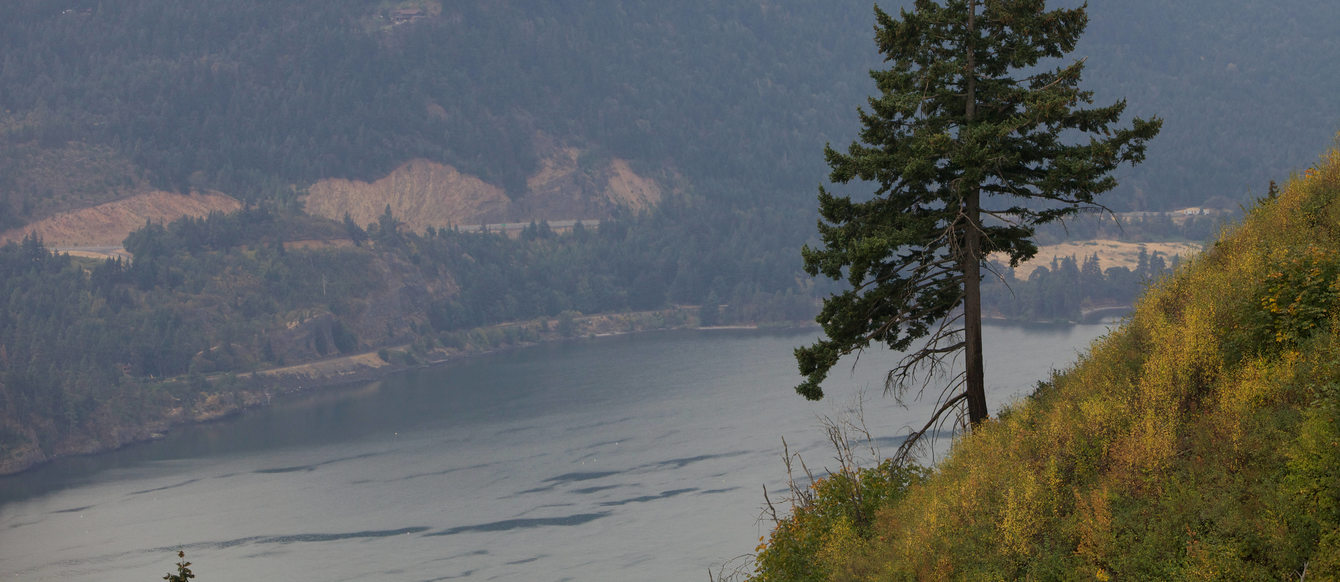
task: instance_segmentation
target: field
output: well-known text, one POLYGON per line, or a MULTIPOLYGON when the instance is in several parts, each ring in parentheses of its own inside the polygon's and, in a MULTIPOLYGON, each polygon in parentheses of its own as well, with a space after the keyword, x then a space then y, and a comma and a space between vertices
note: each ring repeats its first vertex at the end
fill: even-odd
MULTIPOLYGON (((1156 242, 1136 243, 1111 240, 1089 240, 1042 246, 1034 259, 1016 267, 1016 278, 1027 279, 1035 268, 1049 266, 1052 260, 1072 256, 1082 263, 1084 258, 1097 253, 1101 269, 1122 266, 1134 270, 1138 262, 1139 253, 1142 248, 1149 254, 1158 253, 1169 263, 1174 255, 1186 259, 1199 253, 1202 249, 1201 243, 1179 242, 1156 242)), ((1003 262, 1003 257, 992 257, 1003 262)))

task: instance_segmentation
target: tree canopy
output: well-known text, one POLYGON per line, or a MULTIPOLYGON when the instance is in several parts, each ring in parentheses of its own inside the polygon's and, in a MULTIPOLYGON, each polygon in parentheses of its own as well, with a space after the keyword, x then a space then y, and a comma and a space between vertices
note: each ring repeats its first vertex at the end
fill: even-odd
POLYGON ((1136 118, 1128 127, 1118 127, 1126 102, 1091 108, 1093 93, 1079 88, 1084 60, 1046 66, 1072 52, 1087 23, 1085 8, 1047 10, 1043 0, 918 0, 896 19, 876 7, 876 43, 889 68, 871 72, 879 92, 861 112, 861 137, 844 152, 825 148, 832 183, 846 184, 855 180, 874 183, 874 194, 861 202, 821 187, 819 197, 821 248, 803 248, 806 271, 849 283, 848 290, 828 297, 818 318, 828 338, 795 351, 800 371, 806 377, 796 390, 808 399, 822 398, 820 383, 841 357, 880 342, 902 351, 924 337, 926 341, 889 372, 885 389, 900 395, 920 380, 922 390, 961 353, 966 369, 950 377, 928 428, 965 404, 973 424, 987 417, 982 367, 980 282, 986 255, 1003 252, 1013 265, 1036 254, 1035 227, 1070 216, 1087 208, 1103 208, 1095 197, 1117 186, 1112 173, 1120 164, 1143 161, 1146 141, 1157 135, 1162 121, 1136 118))

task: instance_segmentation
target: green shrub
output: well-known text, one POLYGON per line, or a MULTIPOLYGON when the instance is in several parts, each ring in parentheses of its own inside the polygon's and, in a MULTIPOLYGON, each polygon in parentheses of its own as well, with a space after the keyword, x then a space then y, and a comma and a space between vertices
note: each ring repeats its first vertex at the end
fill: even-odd
POLYGON ((828 580, 830 572, 846 570, 854 566, 854 559, 860 556, 871 534, 875 516, 878 512, 901 498, 909 486, 924 481, 928 473, 924 468, 885 461, 874 467, 850 470, 814 480, 808 490, 792 493, 799 500, 791 516, 779 519, 767 540, 762 540, 756 560, 756 575, 751 579, 760 582, 795 582, 828 580))
POLYGON ((1269 337, 1277 344, 1291 346, 1310 336, 1328 321, 1340 297, 1340 264, 1332 253, 1313 245, 1301 252, 1295 253, 1278 263, 1268 275, 1259 302, 1263 311, 1269 337))

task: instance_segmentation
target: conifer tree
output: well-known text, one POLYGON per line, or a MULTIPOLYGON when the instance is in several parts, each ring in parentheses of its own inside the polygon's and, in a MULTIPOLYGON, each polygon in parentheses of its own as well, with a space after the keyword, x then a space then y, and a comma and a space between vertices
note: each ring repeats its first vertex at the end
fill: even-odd
POLYGON ((803 382, 795 389, 808 399, 822 398, 820 383, 843 355, 858 352, 876 341, 901 352, 924 340, 887 374, 885 390, 901 398, 912 388, 918 396, 961 354, 965 370, 949 377, 927 425, 906 442, 907 451, 919 435, 951 418, 976 424, 988 417, 983 375, 980 287, 986 255, 1003 252, 1013 266, 1036 255, 1035 227, 1087 209, 1104 209, 1095 197, 1117 186, 1112 173, 1120 164, 1143 161, 1146 142, 1159 132, 1161 119, 1134 119, 1129 127, 1116 127, 1125 109, 1125 100, 1103 107, 1092 107, 1092 93, 1079 88, 1084 60, 1067 61, 1087 23, 1085 8, 1047 10, 1044 0, 918 0, 896 19, 876 7, 876 43, 889 68, 870 72, 879 92, 860 113, 861 135, 844 153, 825 147, 831 182, 844 185, 855 180, 874 183, 874 195, 860 201, 819 188, 821 247, 802 249, 807 272, 849 282, 850 290, 826 298, 819 317, 827 338, 795 351, 803 382))

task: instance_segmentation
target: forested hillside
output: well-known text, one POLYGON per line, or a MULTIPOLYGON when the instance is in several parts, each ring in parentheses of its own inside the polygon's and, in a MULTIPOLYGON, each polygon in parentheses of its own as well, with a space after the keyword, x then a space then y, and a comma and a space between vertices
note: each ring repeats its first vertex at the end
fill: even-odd
POLYGON ((848 466, 808 488, 797 488, 794 514, 781 517, 760 551, 754 581, 831 580, 1088 579, 1105 580, 1331 580, 1340 577, 1340 301, 1340 151, 1334 151, 1275 196, 1262 196, 1244 222, 1194 261, 1150 290, 1121 328, 1096 341, 1074 367, 1040 384, 1034 393, 954 441, 949 455, 930 470, 884 465, 860 470, 848 466))
MULTIPOLYGON (((755 184, 754 195, 798 181, 815 182, 811 160, 829 132, 850 117, 865 83, 868 6, 855 4, 824 6, 794 2, 776 7, 747 3, 689 7, 657 2, 595 2, 578 5, 410 2, 402 3, 204 0, 188 3, 147 0, 57 3, 26 0, 7 4, 0 32, 5 51, 0 102, 9 112, 6 135, 11 147, 32 141, 55 148, 71 140, 105 144, 143 169, 154 183, 163 188, 212 187, 249 199, 284 195, 290 184, 304 186, 324 177, 375 179, 415 156, 452 164, 518 196, 537 167, 536 132, 602 154, 633 158, 645 167, 674 166, 704 183, 755 184)), ((713 196, 737 194, 721 188, 713 196)))
MULTIPOLYGON (((590 152, 589 156, 629 158, 647 174, 673 168, 707 199, 807 209, 823 175, 820 149, 827 140, 842 144, 854 135, 855 109, 874 89, 865 73, 874 63, 871 8, 866 2, 734 2, 685 5, 627 0, 556 4, 502 2, 249 0, 128 0, 123 2, 14 0, 0 9, 0 229, 41 216, 54 209, 121 193, 145 181, 164 189, 211 188, 248 200, 289 197, 321 178, 378 179, 413 157, 446 163, 520 196, 540 160, 537 135, 590 152), (72 165, 88 175, 70 185, 43 178, 72 165)), ((1327 143, 1340 125, 1335 76, 1318 74, 1339 58, 1340 7, 1325 0, 1291 0, 1283 4, 1199 0, 1172 4, 1140 0, 1094 4, 1088 31, 1076 55, 1088 58, 1088 75, 1100 103, 1128 97, 1132 114, 1162 116, 1168 123, 1145 163, 1107 201, 1115 208, 1166 208, 1196 204, 1218 195, 1240 200, 1327 143)))
POLYGON ((537 341, 543 336, 569 337, 582 332, 572 324, 578 315, 666 309, 675 304, 707 302, 699 317, 703 323, 803 320, 812 314, 812 298, 798 287, 785 258, 784 233, 729 240, 721 247, 691 243, 686 228, 731 232, 734 224, 765 233, 745 214, 723 214, 712 224, 683 221, 672 206, 653 217, 606 221, 557 233, 545 223, 532 223, 515 236, 430 228, 424 235, 402 230, 398 218, 386 213, 368 229, 259 205, 233 214, 147 225, 125 239, 134 262, 82 260, 52 253, 33 237, 0 248, 0 421, 0 475, 61 455, 101 450, 144 438, 177 422, 210 418, 263 400, 261 393, 298 388, 269 386, 251 372, 350 354, 378 351, 385 361, 402 365, 537 341))

